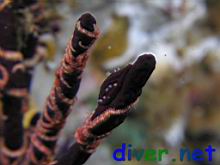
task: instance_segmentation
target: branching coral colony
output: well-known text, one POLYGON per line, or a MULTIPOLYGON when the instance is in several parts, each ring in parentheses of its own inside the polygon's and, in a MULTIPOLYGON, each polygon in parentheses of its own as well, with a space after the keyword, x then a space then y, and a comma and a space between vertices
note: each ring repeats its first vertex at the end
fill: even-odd
MULTIPOLYGON (((79 88, 82 75, 84 69, 88 58, 90 49, 98 37, 99 33, 95 18, 91 14, 87 13, 81 16, 76 23, 75 29, 72 37, 68 44, 62 61, 56 73, 56 79, 49 95, 46 101, 44 110, 37 124, 35 129, 27 143, 24 143, 24 132, 22 126, 22 104, 24 97, 22 88, 16 85, 23 82, 30 84, 29 79, 21 78, 16 77, 24 72, 23 70, 15 71, 16 64, 23 64, 25 53, 17 49, 11 47, 7 47, 7 44, 12 45, 11 41, 4 45, 5 41, 0 43, 1 48, 0 65, 1 78, 0 85, 2 91, 3 111, 5 116, 4 123, 4 128, 3 145, 1 148, 1 163, 5 165, 12 164, 16 165, 19 164, 33 165, 37 164, 64 165, 79 165, 84 163, 96 149, 104 138, 115 128, 121 124, 126 118, 131 109, 132 104, 136 101, 141 94, 143 88, 155 67, 155 60, 154 56, 150 54, 146 54, 139 56, 135 62, 126 66, 126 67, 111 74, 102 84, 98 100, 98 104, 96 109, 87 119, 81 127, 76 130, 75 135, 75 143, 63 155, 59 155, 59 159, 55 154, 54 151, 60 130, 63 128, 66 118, 70 112, 70 108, 74 103, 79 88), (9 88, 10 84, 17 86, 16 90, 9 88)), ((23 88, 29 89, 29 84, 23 88)), ((31 52, 25 51, 32 57, 31 52)), ((1 20, 1 26, 3 23, 1 18, 1 20)), ((29 50, 29 48, 24 49, 29 50)))

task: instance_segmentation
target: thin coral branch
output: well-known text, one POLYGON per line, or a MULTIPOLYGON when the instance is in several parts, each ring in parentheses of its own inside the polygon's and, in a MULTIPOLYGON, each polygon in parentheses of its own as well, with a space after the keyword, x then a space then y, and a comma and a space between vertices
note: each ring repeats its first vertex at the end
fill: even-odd
POLYGON ((0 70, 2 77, 0 80, 0 92, 2 97, 4 121, 3 126, 3 145, 2 149, 1 160, 4 165, 13 164, 19 164, 22 158, 26 151, 25 139, 23 127, 22 123, 24 110, 26 106, 27 101, 30 91, 31 82, 32 78, 32 73, 34 66, 30 67, 23 67, 22 70, 20 66, 26 61, 28 61, 33 58, 38 41, 38 36, 35 35, 34 32, 24 26, 25 18, 24 9, 30 4, 20 4, 21 1, 13 1, 2 9, 0 12, 0 37, 1 35, 0 44, 0 70))
MULTIPOLYGON (((89 13, 83 14, 78 20, 75 27, 73 35, 67 46, 65 54, 61 63, 56 73, 56 79, 49 95, 46 101, 44 110, 31 137, 30 144, 24 144, 24 133, 22 123, 24 104, 29 94, 33 70, 35 65, 42 60, 43 56, 37 56, 35 52, 38 42, 38 36, 35 34, 42 34, 39 30, 41 25, 40 21, 34 25, 39 26, 35 29, 27 29, 21 26, 25 19, 23 11, 25 11, 25 4, 30 5, 35 4, 34 0, 27 4, 25 0, 22 0, 11 3, 11 7, 5 6, 0 12, 0 31, 2 39, 0 41, 0 70, 2 77, 0 80, 0 90, 2 97, 3 104, 4 122, 3 135, 4 141, 2 151, 1 160, 4 165, 13 164, 22 164, 33 165, 40 164, 79 165, 85 163, 102 141, 110 132, 124 121, 131 109, 132 104, 136 101, 141 94, 142 88, 145 84, 153 71, 155 67, 155 58, 151 55, 141 55, 134 64, 130 64, 122 70, 118 70, 110 75, 104 82, 101 88, 97 107, 82 126, 76 130, 75 135, 76 142, 70 148, 67 153, 60 158, 54 161, 54 151, 60 130, 63 128, 66 119, 70 112, 70 107, 74 104, 81 80, 81 77, 88 58, 90 49, 99 35, 99 31, 97 27, 95 18, 89 13), (26 151, 27 153, 24 159, 26 151)), ((32 6, 29 11, 38 11, 42 8, 38 6, 32 6)))
POLYGON ((3 105, 4 123, 3 132, 4 142, 2 148, 2 153, 1 160, 4 165, 7 165, 18 162, 20 161, 18 159, 22 157, 25 153, 26 149, 24 144, 23 143, 23 133, 24 133, 22 125, 22 118, 23 98, 15 97, 8 95, 3 95, 3 96, 2 100, 4 104, 3 105))
POLYGON ((150 54, 146 54, 139 57, 134 64, 130 64, 123 69, 115 72, 110 75, 104 82, 101 87, 98 101, 98 105, 96 109, 88 118, 82 126, 76 130, 75 134, 75 138, 76 142, 69 150, 66 154, 56 161, 55 161, 50 164, 63 165, 80 165, 84 163, 96 149, 104 138, 109 135, 109 133, 123 122, 127 116, 131 109, 131 105, 138 99, 142 92, 142 88, 146 83, 153 71, 155 67, 155 60, 154 56, 150 54))
POLYGON ((73 36, 67 46, 65 55, 57 71, 55 80, 54 85, 46 102, 45 108, 42 116, 38 122, 36 130, 31 139, 31 145, 30 145, 27 158, 25 162, 27 164, 38 164, 46 161, 53 157, 54 152, 54 148, 60 131, 65 123, 66 118, 70 111, 70 106, 74 103, 81 79, 81 75, 85 67, 85 65, 89 55, 89 50, 98 36, 99 32, 97 27, 95 18, 91 14, 86 13, 80 17, 76 24, 73 36))

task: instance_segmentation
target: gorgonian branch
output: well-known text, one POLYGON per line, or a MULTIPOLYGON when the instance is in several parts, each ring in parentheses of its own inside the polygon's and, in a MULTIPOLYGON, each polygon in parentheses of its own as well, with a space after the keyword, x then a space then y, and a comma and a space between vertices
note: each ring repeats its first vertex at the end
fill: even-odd
POLYGON ((33 33, 25 31, 25 27, 22 23, 24 22, 24 17, 18 11, 19 9, 14 7, 17 1, 14 3, 7 3, 10 2, 6 0, 0 3, 0 36, 1 36, 0 43, 0 74, 2 75, 0 81, 0 91, 3 107, 2 107, 4 116, 3 119, 3 143, 1 149, 1 163, 5 165, 12 164, 19 164, 25 153, 27 147, 25 144, 24 132, 22 123, 23 115, 30 89, 32 74, 33 67, 22 71, 14 68, 25 60, 30 58, 34 55, 37 42, 38 38, 33 33), (3 4, 8 4, 3 7, 1 5, 5 5, 3 4))
POLYGON ((76 143, 70 148, 68 152, 59 159, 50 164, 63 165, 80 165, 84 163, 95 150, 101 142, 112 130, 118 126, 124 121, 128 114, 131 109, 131 105, 138 99, 142 92, 142 88, 146 83, 153 71, 155 67, 156 62, 154 56, 150 54, 146 54, 138 57, 138 58, 134 63, 129 65, 123 69, 115 72, 110 75, 102 84, 99 96, 97 109, 92 113, 81 127, 77 129, 75 133, 75 137, 76 143))
POLYGON ((85 67, 89 54, 89 50, 98 36, 99 32, 97 27, 95 18, 91 14, 87 13, 81 16, 78 20, 75 27, 74 33, 71 39, 66 48, 66 52, 60 65, 56 73, 56 77, 54 85, 46 102, 45 108, 42 116, 39 120, 37 125, 36 130, 31 139, 31 144, 28 153, 26 161, 25 159, 25 164, 40 164, 48 160, 53 157, 55 145, 60 131, 61 130, 70 111, 70 106, 74 103, 81 79, 81 75, 85 67))

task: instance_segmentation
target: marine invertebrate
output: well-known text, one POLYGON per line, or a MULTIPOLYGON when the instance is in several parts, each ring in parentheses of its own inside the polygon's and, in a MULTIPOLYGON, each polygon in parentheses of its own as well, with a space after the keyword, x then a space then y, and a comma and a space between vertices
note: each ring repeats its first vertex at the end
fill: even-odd
POLYGON ((76 130, 75 135, 76 143, 72 145, 68 152, 54 164, 60 165, 64 164, 71 165, 79 165, 84 163, 95 150, 104 138, 115 128, 123 122, 130 111, 132 105, 138 98, 141 95, 142 89, 145 84, 153 71, 155 67, 155 61, 154 57, 150 54, 144 54, 138 58, 134 64, 130 64, 126 67, 111 74, 102 84, 99 96, 98 105, 94 112, 90 115, 82 126, 76 130))
POLYGON ((9 1, 5 1, 1 2, 0 17, 0 37, 1 35, 0 44, 0 75, 1 73, 0 88, 1 100, 3 103, 3 134, 3 143, 1 157, 3 164, 7 164, 16 163, 20 160, 25 153, 26 149, 26 145, 24 131, 22 124, 23 114, 28 106, 28 102, 32 78, 33 72, 36 64, 42 61, 43 57, 34 50, 38 47, 38 40, 40 31, 32 27, 38 27, 39 30, 40 25, 37 25, 32 22, 29 24, 27 20, 28 14, 33 14, 29 9, 34 5, 36 5, 37 1, 31 1, 27 2, 22 0, 16 1, 10 1, 12 3, 7 3, 9 1))
MULTIPOLYGON (((35 130, 32 134, 30 139, 27 140, 27 145, 23 141, 23 128, 21 123, 22 117, 23 101, 27 93, 19 91, 24 88, 18 88, 19 92, 12 90, 12 95, 3 95, 4 111, 7 115, 5 122, 5 145, 2 149, 3 155, 1 160, 3 164, 54 164, 83 164, 95 150, 103 138, 107 136, 111 131, 123 122, 130 111, 132 105, 138 98, 141 95, 142 89, 153 71, 155 67, 155 61, 154 56, 150 54, 146 54, 138 57, 136 61, 124 68, 113 73, 103 82, 98 99, 98 106, 81 127, 76 130, 75 135, 76 143, 68 150, 66 154, 57 159, 54 152, 59 133, 65 123, 65 121, 70 112, 70 108, 76 100, 76 95, 78 91, 83 71, 90 53, 90 49, 93 45, 99 34, 99 30, 97 26, 95 18, 90 13, 85 13, 80 17, 76 23, 73 35, 68 44, 62 61, 56 73, 56 78, 53 86, 45 104, 45 107, 41 116, 37 123, 35 130), (17 124, 16 132, 11 132, 7 131, 17 124), (12 139, 16 136, 16 140, 12 139)), ((0 60, 1 64, 7 66, 8 62, 5 65, 4 61, 8 58, 12 59, 13 65, 7 69, 1 68, 3 78, 1 82, 2 89, 8 93, 7 86, 11 80, 12 85, 16 84, 13 78, 20 75, 32 62, 28 61, 24 62, 21 55, 19 55, 20 49, 14 49, 14 53, 7 55, 7 51, 12 49, 6 48, 3 51, 4 58, 0 60), (10 77, 13 73, 14 77, 10 77)), ((29 42, 32 49, 36 48, 36 39, 31 38, 29 42), (34 41, 34 45, 31 44, 34 41)), ((30 85, 30 81, 26 79, 22 78, 22 82, 30 85)), ((14 47, 16 48, 17 44, 16 41, 14 47)), ((30 49, 25 48, 24 52, 30 49)), ((25 86, 25 90, 30 89, 25 86)))
POLYGON ((95 19, 89 14, 83 14, 77 22, 74 33, 70 41, 67 46, 65 54, 60 66, 57 71, 56 75, 56 79, 54 85, 48 98, 46 102, 45 108, 42 116, 38 123, 35 134, 32 137, 31 143, 32 142, 28 157, 29 161, 35 164, 44 160, 49 157, 53 156, 53 151, 57 140, 57 136, 64 124, 65 120, 69 113, 70 106, 74 103, 76 94, 79 88, 82 73, 88 58, 88 50, 92 45, 98 36, 99 32, 97 28, 95 19))
POLYGON ((35 48, 37 44, 37 37, 30 32, 25 32, 23 31, 20 35, 19 30, 22 30, 16 27, 21 27, 19 21, 21 18, 18 19, 18 12, 19 8, 13 7, 5 7, 0 13, 0 36, 1 34, 0 45, 1 52, 0 58, 1 72, 2 76, 1 81, 1 91, 3 106, 3 113, 4 117, 3 128, 3 141, 2 152, 1 157, 3 164, 9 164, 18 160, 25 152, 24 136, 24 132, 22 124, 23 113, 26 105, 29 94, 30 89, 33 66, 27 67, 23 64, 24 61, 29 60, 35 55, 35 48), (23 41, 22 46, 19 41, 23 41), (26 37, 21 37, 25 34, 26 37))

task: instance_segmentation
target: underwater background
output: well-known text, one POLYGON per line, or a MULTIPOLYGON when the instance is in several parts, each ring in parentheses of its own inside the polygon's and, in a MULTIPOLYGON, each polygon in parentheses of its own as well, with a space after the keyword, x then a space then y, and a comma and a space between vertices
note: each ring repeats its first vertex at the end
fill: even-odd
MULTIPOLYGON (((100 86, 109 73, 116 68, 120 68, 133 61, 140 54, 144 52, 150 52, 154 54, 157 61, 157 65, 155 70, 144 89, 141 97, 124 123, 116 128, 85 164, 90 165, 139 165, 148 164, 169 165, 173 164, 180 165, 204 165, 209 164, 220 165, 220 57, 220 0, 214 0, 91 0, 55 0, 53 1, 45 1, 46 6, 43 12, 48 19, 42 20, 34 20, 41 25, 41 35, 39 39, 46 48, 46 57, 40 64, 36 65, 31 86, 29 107, 31 112, 42 111, 46 99, 53 83, 56 69, 59 65, 65 50, 67 42, 71 37, 74 24, 79 16, 86 12, 91 12, 96 18, 100 28, 101 34, 92 51, 91 56, 85 69, 77 98, 76 106, 70 107, 74 110, 69 116, 58 143, 62 148, 56 152, 62 153, 74 142, 73 131, 80 126, 89 113, 95 109, 100 86), (122 143, 131 144, 135 148, 151 148, 155 149, 164 148, 173 151, 172 158, 168 156, 161 162, 132 161, 117 162, 112 158, 112 154, 116 148, 121 147, 122 143), (178 157, 179 148, 186 147, 192 149, 199 148, 203 150, 209 145, 215 147, 217 151, 211 163, 205 158, 204 162, 184 161, 171 162, 173 156, 178 157)), ((23 123, 26 130, 30 128, 30 112, 24 116, 23 123)), ((28 21, 23 23, 24 27, 31 28, 32 16, 28 21)))

